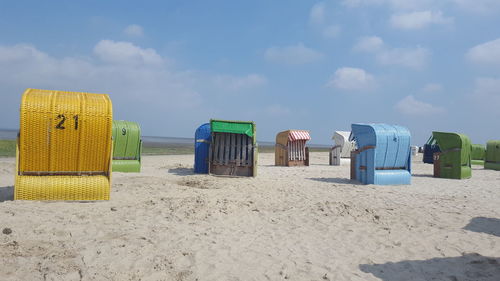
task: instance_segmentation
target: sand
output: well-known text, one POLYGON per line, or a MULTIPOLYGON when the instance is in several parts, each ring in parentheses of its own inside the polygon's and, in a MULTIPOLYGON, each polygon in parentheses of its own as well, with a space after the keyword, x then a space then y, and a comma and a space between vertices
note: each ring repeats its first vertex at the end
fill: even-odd
POLYGON ((143 158, 143 172, 139 174, 113 173, 112 199, 107 202, 43 202, 11 201, 14 177, 14 159, 0 159, 0 219, 0 280, 386 280, 500 280, 500 172, 473 167, 473 178, 468 180, 432 179, 432 166, 414 160, 412 186, 384 186, 362 185, 349 181, 349 166, 328 166, 328 153, 311 153, 311 167, 274 167, 274 154, 260 154, 257 178, 229 178, 192 174, 193 156, 149 156, 143 158))

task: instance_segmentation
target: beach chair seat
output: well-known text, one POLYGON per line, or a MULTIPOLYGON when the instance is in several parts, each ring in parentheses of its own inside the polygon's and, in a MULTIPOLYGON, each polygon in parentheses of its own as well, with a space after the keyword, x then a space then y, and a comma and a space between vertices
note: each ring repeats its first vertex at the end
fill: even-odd
POLYGON ((218 120, 213 119, 210 121, 211 137, 209 155, 209 174, 217 175, 236 176, 242 176, 255 177, 257 174, 257 162, 258 152, 256 138, 256 127, 254 122, 218 120))
POLYGON ((108 96, 104 94, 96 94, 45 90, 27 89, 22 96, 20 115, 20 129, 17 141, 16 174, 14 198, 18 200, 109 200, 110 194, 110 180, 112 144, 111 130, 112 126, 112 104, 108 96))
POLYGON ((109 182, 109 178, 103 175, 85 176, 18 176, 16 180, 16 200, 76 200, 81 201, 104 200, 108 200, 110 196, 109 182))
POLYGON ((306 145, 306 141, 310 140, 310 135, 308 131, 302 130, 286 130, 278 133, 276 137, 275 152, 275 166, 309 166, 309 149, 306 145))
POLYGON ((359 181, 365 184, 388 185, 406 185, 411 183, 411 155, 410 142, 411 138, 409 130, 405 127, 383 124, 352 124, 352 129, 351 140, 355 141, 357 149, 351 152, 351 178, 359 181))
POLYGON ((140 127, 138 123, 120 120, 113 120, 113 153, 112 170, 115 172, 135 172, 137 173, 141 171, 141 162, 142 144, 140 127))
POLYGON ((466 179, 472 177, 471 162, 471 144, 470 139, 466 136, 461 134, 445 132, 432 132, 433 137, 439 146, 441 151, 434 154, 434 177, 457 179, 466 179))
POLYGON ((487 169, 495 170, 500 171, 500 140, 492 140, 487 142, 485 154, 485 159, 484 168, 487 169))

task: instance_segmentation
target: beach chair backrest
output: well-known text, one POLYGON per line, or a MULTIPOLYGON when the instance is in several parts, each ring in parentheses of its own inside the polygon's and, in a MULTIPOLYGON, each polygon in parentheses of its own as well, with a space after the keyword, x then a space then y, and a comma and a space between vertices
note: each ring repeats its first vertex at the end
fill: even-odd
POLYGON ((358 149, 354 152, 355 158, 350 165, 354 165, 353 172, 356 172, 356 179, 364 183, 373 184, 389 185, 398 184, 409 184, 411 180, 411 150, 410 146, 411 136, 407 128, 400 126, 384 124, 352 124, 352 132, 351 137, 356 143, 358 149))
POLYGON ((20 112, 20 123, 19 146, 20 151, 19 168, 20 175, 46 172, 47 174, 54 173, 66 174, 77 173, 109 173, 111 146, 112 110, 110 98, 103 94, 95 94, 29 89, 23 94, 20 112))
POLYGON ((73 92, 27 89, 22 96, 20 112, 20 128, 18 140, 17 166, 15 192, 15 199, 30 200, 109 200, 112 142, 112 105, 108 95, 73 92))

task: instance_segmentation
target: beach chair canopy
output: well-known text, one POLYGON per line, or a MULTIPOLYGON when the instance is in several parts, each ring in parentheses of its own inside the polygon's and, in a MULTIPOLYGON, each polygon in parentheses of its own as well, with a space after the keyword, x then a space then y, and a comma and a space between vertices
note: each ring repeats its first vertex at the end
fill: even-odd
POLYGON ((491 140, 487 142, 485 156, 485 160, 484 167, 485 169, 500 170, 500 140, 491 140))
POLYGON ((209 151, 211 139, 211 131, 209 122, 199 126, 195 132, 195 155, 194 172, 197 173, 208 174, 209 158, 209 151))
POLYGON ((254 122, 246 121, 233 121, 212 119, 210 122, 211 138, 209 157, 209 173, 216 175, 243 176, 256 176, 257 172, 257 156, 256 127, 254 122))
POLYGON ((434 172, 434 176, 444 178, 459 179, 470 178, 472 174, 471 167, 471 142, 469 138, 462 134, 447 132, 432 132, 433 136, 440 148, 441 152, 435 154, 439 155, 438 159, 440 163, 436 163, 437 158, 434 159, 434 163, 435 167, 434 172))
POLYGON ((382 124, 352 124, 352 129, 351 140, 356 141, 357 149, 353 154, 351 161, 352 177, 366 184, 393 185, 410 184, 411 180, 411 151, 410 146, 411 136, 409 130, 402 126, 382 124))
POLYGON ((26 200, 108 200, 110 192, 110 173, 112 142, 112 105, 108 95, 84 93, 27 89, 22 96, 20 112, 20 128, 18 141, 17 170, 15 184, 15 199, 26 200))
POLYGON ((480 144, 472 144, 471 147, 471 164, 474 165, 479 165, 483 166, 484 165, 484 161, 485 153, 486 149, 484 145, 480 144))
POLYGON ((141 168, 141 160, 142 144, 140 127, 138 123, 120 120, 113 120, 113 155, 112 170, 115 172, 140 172, 141 168))
POLYGON ((280 166, 303 166, 301 165, 309 166, 309 156, 308 149, 306 146, 306 142, 311 139, 309 132, 305 130, 289 130, 280 132, 276 135, 275 156, 275 165, 280 166))
POLYGON ((309 132, 305 130, 286 130, 288 131, 283 131, 278 133, 276 137, 276 143, 283 145, 287 145, 289 142, 300 141, 307 141, 311 139, 309 132))

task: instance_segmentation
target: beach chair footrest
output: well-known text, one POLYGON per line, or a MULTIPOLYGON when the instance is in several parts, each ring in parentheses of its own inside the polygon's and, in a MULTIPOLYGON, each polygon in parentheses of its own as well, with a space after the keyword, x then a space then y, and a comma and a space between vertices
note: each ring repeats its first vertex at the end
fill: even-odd
POLYGON ((17 176, 15 186, 15 200, 71 200, 82 201, 109 200, 110 194, 110 179, 106 176, 17 176))

